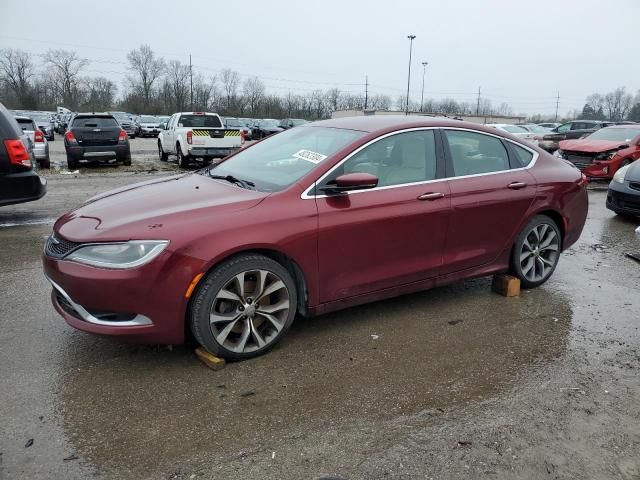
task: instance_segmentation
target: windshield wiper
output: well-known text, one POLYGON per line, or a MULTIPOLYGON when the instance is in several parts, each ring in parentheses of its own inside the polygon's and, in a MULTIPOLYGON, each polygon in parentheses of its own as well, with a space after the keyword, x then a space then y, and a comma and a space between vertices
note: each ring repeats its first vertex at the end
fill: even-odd
POLYGON ((251 189, 255 187, 255 183, 247 180, 240 179, 232 175, 216 175, 209 173, 210 178, 217 179, 225 180, 229 182, 240 186, 244 188, 251 189))

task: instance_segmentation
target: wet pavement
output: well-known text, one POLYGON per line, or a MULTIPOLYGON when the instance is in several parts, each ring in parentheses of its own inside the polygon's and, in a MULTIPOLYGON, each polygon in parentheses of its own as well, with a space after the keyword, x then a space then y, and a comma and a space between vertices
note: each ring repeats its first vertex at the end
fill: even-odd
POLYGON ((459 478, 640 478, 640 265, 623 254, 640 249, 633 231, 637 223, 618 218, 604 208, 605 192, 591 191, 589 220, 580 242, 564 254, 552 279, 542 287, 508 299, 490 292, 490 279, 480 279, 296 322, 287 337, 268 355, 212 372, 194 358, 192 347, 136 346, 84 334, 68 327, 49 304, 50 288, 42 275, 39 255, 54 218, 100 191, 177 170, 175 163, 161 164, 152 153, 155 140, 135 140, 133 167, 83 167, 77 175, 49 172, 49 193, 38 202, 0 208, 0 273, 3 292, 0 322, 0 478, 298 479, 459 478))

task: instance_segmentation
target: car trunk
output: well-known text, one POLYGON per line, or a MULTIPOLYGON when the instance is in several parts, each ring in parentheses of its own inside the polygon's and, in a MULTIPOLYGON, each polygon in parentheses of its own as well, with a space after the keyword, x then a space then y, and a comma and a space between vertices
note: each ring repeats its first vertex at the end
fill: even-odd
POLYGON ((101 146, 118 145, 118 137, 121 130, 120 127, 105 127, 99 128, 88 123, 87 126, 81 127, 74 127, 72 131, 76 139, 81 146, 101 146))

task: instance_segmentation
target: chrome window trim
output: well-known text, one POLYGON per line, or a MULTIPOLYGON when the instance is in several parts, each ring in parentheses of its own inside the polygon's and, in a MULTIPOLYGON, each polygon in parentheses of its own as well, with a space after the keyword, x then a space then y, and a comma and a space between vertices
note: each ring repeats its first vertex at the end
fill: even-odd
POLYGON ((124 321, 107 321, 98 319, 90 313, 83 307, 72 300, 70 296, 56 283, 52 279, 47 276, 45 276, 49 282, 50 282, 54 289, 68 301, 76 312, 81 316, 83 320, 89 323, 102 326, 115 327, 127 327, 151 325, 154 323, 147 317, 138 313, 132 320, 124 321))
POLYGON ((511 143, 527 150, 533 154, 532 159, 528 165, 524 167, 477 174, 453 177, 446 177, 430 180, 378 187, 370 189, 345 192, 343 194, 351 195, 402 187, 426 184, 437 182, 448 181, 492 175, 508 172, 516 172, 531 169, 536 163, 540 154, 530 147, 516 141, 491 133, 463 127, 433 127, 415 127, 391 132, 376 138, 359 147, 348 155, 303 191, 300 198, 304 200, 331 197, 336 195, 314 195, 310 193, 314 188, 315 184, 322 182, 328 176, 353 156, 374 143, 390 136, 413 131, 434 130, 457 130, 491 136, 511 143))

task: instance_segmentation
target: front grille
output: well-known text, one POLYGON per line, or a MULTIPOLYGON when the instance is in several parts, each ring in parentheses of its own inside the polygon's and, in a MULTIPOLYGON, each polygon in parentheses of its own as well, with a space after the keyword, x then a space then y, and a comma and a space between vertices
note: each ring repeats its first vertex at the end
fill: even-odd
POLYGON ((570 154, 566 154, 566 158, 577 167, 581 170, 592 165, 594 157, 592 156, 584 155, 570 154))
POLYGON ((610 191, 608 198, 609 202, 617 207, 636 214, 640 214, 640 195, 633 195, 610 191))
POLYGON ((640 182, 631 182, 630 184, 630 188, 640 191, 640 182))
POLYGON ((47 240, 45 247, 45 253, 49 256, 56 258, 62 258, 82 244, 67 240, 52 234, 47 240))

